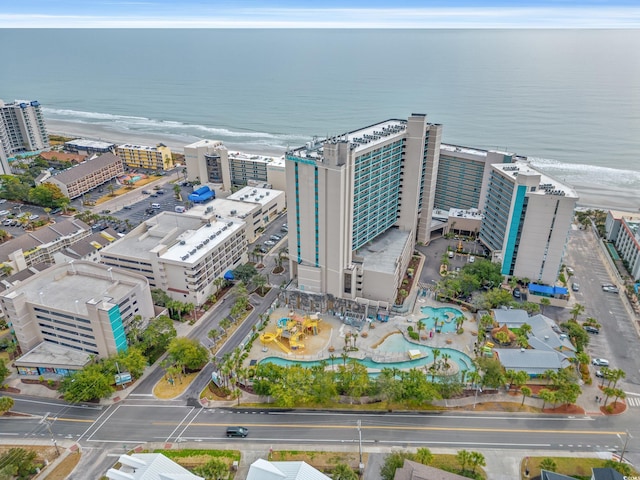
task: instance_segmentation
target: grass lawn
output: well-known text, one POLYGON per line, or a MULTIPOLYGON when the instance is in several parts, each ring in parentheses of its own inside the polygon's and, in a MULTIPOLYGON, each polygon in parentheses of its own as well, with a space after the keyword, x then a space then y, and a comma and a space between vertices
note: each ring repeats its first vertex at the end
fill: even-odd
POLYGON ((183 393, 194 379, 195 379, 199 372, 195 372, 184 376, 180 379, 177 379, 172 386, 164 376, 155 386, 152 393, 159 399, 171 399, 176 397, 183 393))
POLYGON ((186 449, 180 450, 156 450, 152 453, 161 453, 185 468, 192 470, 197 467, 204 465, 215 458, 222 460, 228 466, 230 471, 234 461, 240 462, 241 454, 238 450, 208 450, 186 449))
MULTIPOLYGON (((441 469, 451 472, 455 473, 460 474, 460 465, 456 458, 456 455, 450 454, 434 454, 434 460, 430 466, 441 469)), ((476 467, 476 474, 479 474, 481 478, 486 479, 487 477, 485 471, 480 467, 476 467)), ((467 470, 471 472, 471 468, 467 465, 467 470)))
POLYGON ((47 480, 65 480, 71 473, 75 468, 81 458, 81 453, 77 452, 71 453, 46 476, 47 480))
MULTIPOLYGON (((275 450, 269 455, 269 460, 274 462, 281 461, 303 461, 317 469, 328 474, 334 469, 337 464, 342 463, 346 464, 357 471, 359 463, 359 452, 353 452, 299 451, 275 450)), ((363 463, 367 463, 368 454, 363 453, 363 463)))
MULTIPOLYGON (((545 458, 551 458, 557 466, 556 473, 572 476, 580 476, 577 478, 591 478, 592 470, 593 467, 598 468, 604 467, 605 460, 596 458, 589 458, 581 457, 577 458, 565 457, 529 457, 528 464, 524 465, 527 461, 523 460, 521 464, 521 479, 534 478, 540 475, 540 462, 545 458), (527 465, 529 469, 529 477, 525 477, 524 473, 527 465)), ((637 476, 637 471, 633 473, 637 476)))

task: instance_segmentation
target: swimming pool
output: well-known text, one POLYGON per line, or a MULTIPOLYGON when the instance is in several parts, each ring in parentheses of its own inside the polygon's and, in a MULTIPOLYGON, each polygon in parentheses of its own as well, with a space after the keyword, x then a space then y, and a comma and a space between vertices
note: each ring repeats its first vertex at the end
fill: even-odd
POLYGON ((427 331, 435 329, 435 321, 438 320, 438 329, 443 333, 452 333, 456 331, 456 324, 455 319, 464 315, 461 311, 452 307, 437 307, 425 306, 420 309, 421 313, 427 316, 427 317, 419 319, 425 324, 425 328, 427 331))
MULTIPOLYGON (((400 333, 391 335, 381 344, 376 349, 383 347, 383 352, 406 352, 410 349, 418 349, 427 356, 413 360, 390 362, 377 362, 370 359, 355 359, 360 363, 370 370, 369 376, 377 376, 379 370, 386 368, 407 369, 416 368, 420 368, 433 363, 433 355, 431 347, 415 344, 406 340, 400 333)), ((458 350, 447 348, 440 348, 440 360, 443 354, 448 354, 450 357, 450 362, 456 363, 459 367, 459 371, 468 371, 475 370, 472 360, 469 356, 458 350)), ((267 357, 258 363, 271 363, 282 366, 300 365, 306 368, 310 368, 314 366, 320 365, 321 361, 303 361, 293 360, 277 357, 267 357)), ((341 364, 342 358, 336 358, 333 363, 337 365, 341 364)), ((330 365, 331 361, 328 359, 324 362, 330 365)))

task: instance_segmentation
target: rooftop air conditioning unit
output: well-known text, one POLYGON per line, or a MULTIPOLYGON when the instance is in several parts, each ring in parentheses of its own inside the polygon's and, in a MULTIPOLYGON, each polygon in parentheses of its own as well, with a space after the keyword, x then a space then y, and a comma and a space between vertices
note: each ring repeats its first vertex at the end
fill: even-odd
POLYGON ((181 240, 180 243, 180 245, 185 245, 186 244, 185 240, 181 240))

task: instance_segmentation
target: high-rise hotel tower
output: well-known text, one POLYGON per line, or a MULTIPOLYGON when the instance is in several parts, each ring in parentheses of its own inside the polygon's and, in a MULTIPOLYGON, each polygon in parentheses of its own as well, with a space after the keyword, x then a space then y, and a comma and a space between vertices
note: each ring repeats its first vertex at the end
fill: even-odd
POLYGON ((432 214, 440 148, 441 126, 427 123, 426 114, 413 114, 406 120, 389 120, 322 141, 314 140, 302 147, 286 153, 287 202, 289 231, 289 254, 292 278, 296 279, 298 290, 329 294, 339 298, 393 304, 417 240, 428 242, 432 214))

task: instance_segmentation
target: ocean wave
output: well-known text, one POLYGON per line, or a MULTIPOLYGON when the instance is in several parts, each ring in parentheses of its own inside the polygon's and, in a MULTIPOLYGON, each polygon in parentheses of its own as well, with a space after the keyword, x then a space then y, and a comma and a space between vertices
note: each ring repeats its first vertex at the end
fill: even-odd
POLYGON ((570 184, 603 184, 611 186, 626 187, 640 187, 640 171, 629 170, 584 164, 572 163, 566 163, 551 159, 529 157, 528 159, 534 167, 538 168, 549 175, 570 184))
POLYGON ((252 140, 265 140, 270 144, 274 144, 278 146, 283 146, 290 143, 294 145, 302 144, 310 139, 298 135, 280 134, 248 130, 232 130, 227 128, 210 126, 198 124, 189 124, 177 121, 165 120, 158 120, 144 117, 62 109, 42 108, 45 116, 51 118, 79 124, 101 125, 107 128, 115 128, 121 131, 129 131, 139 133, 163 133, 175 135, 212 136, 223 140, 227 138, 237 141, 243 139, 252 140))

